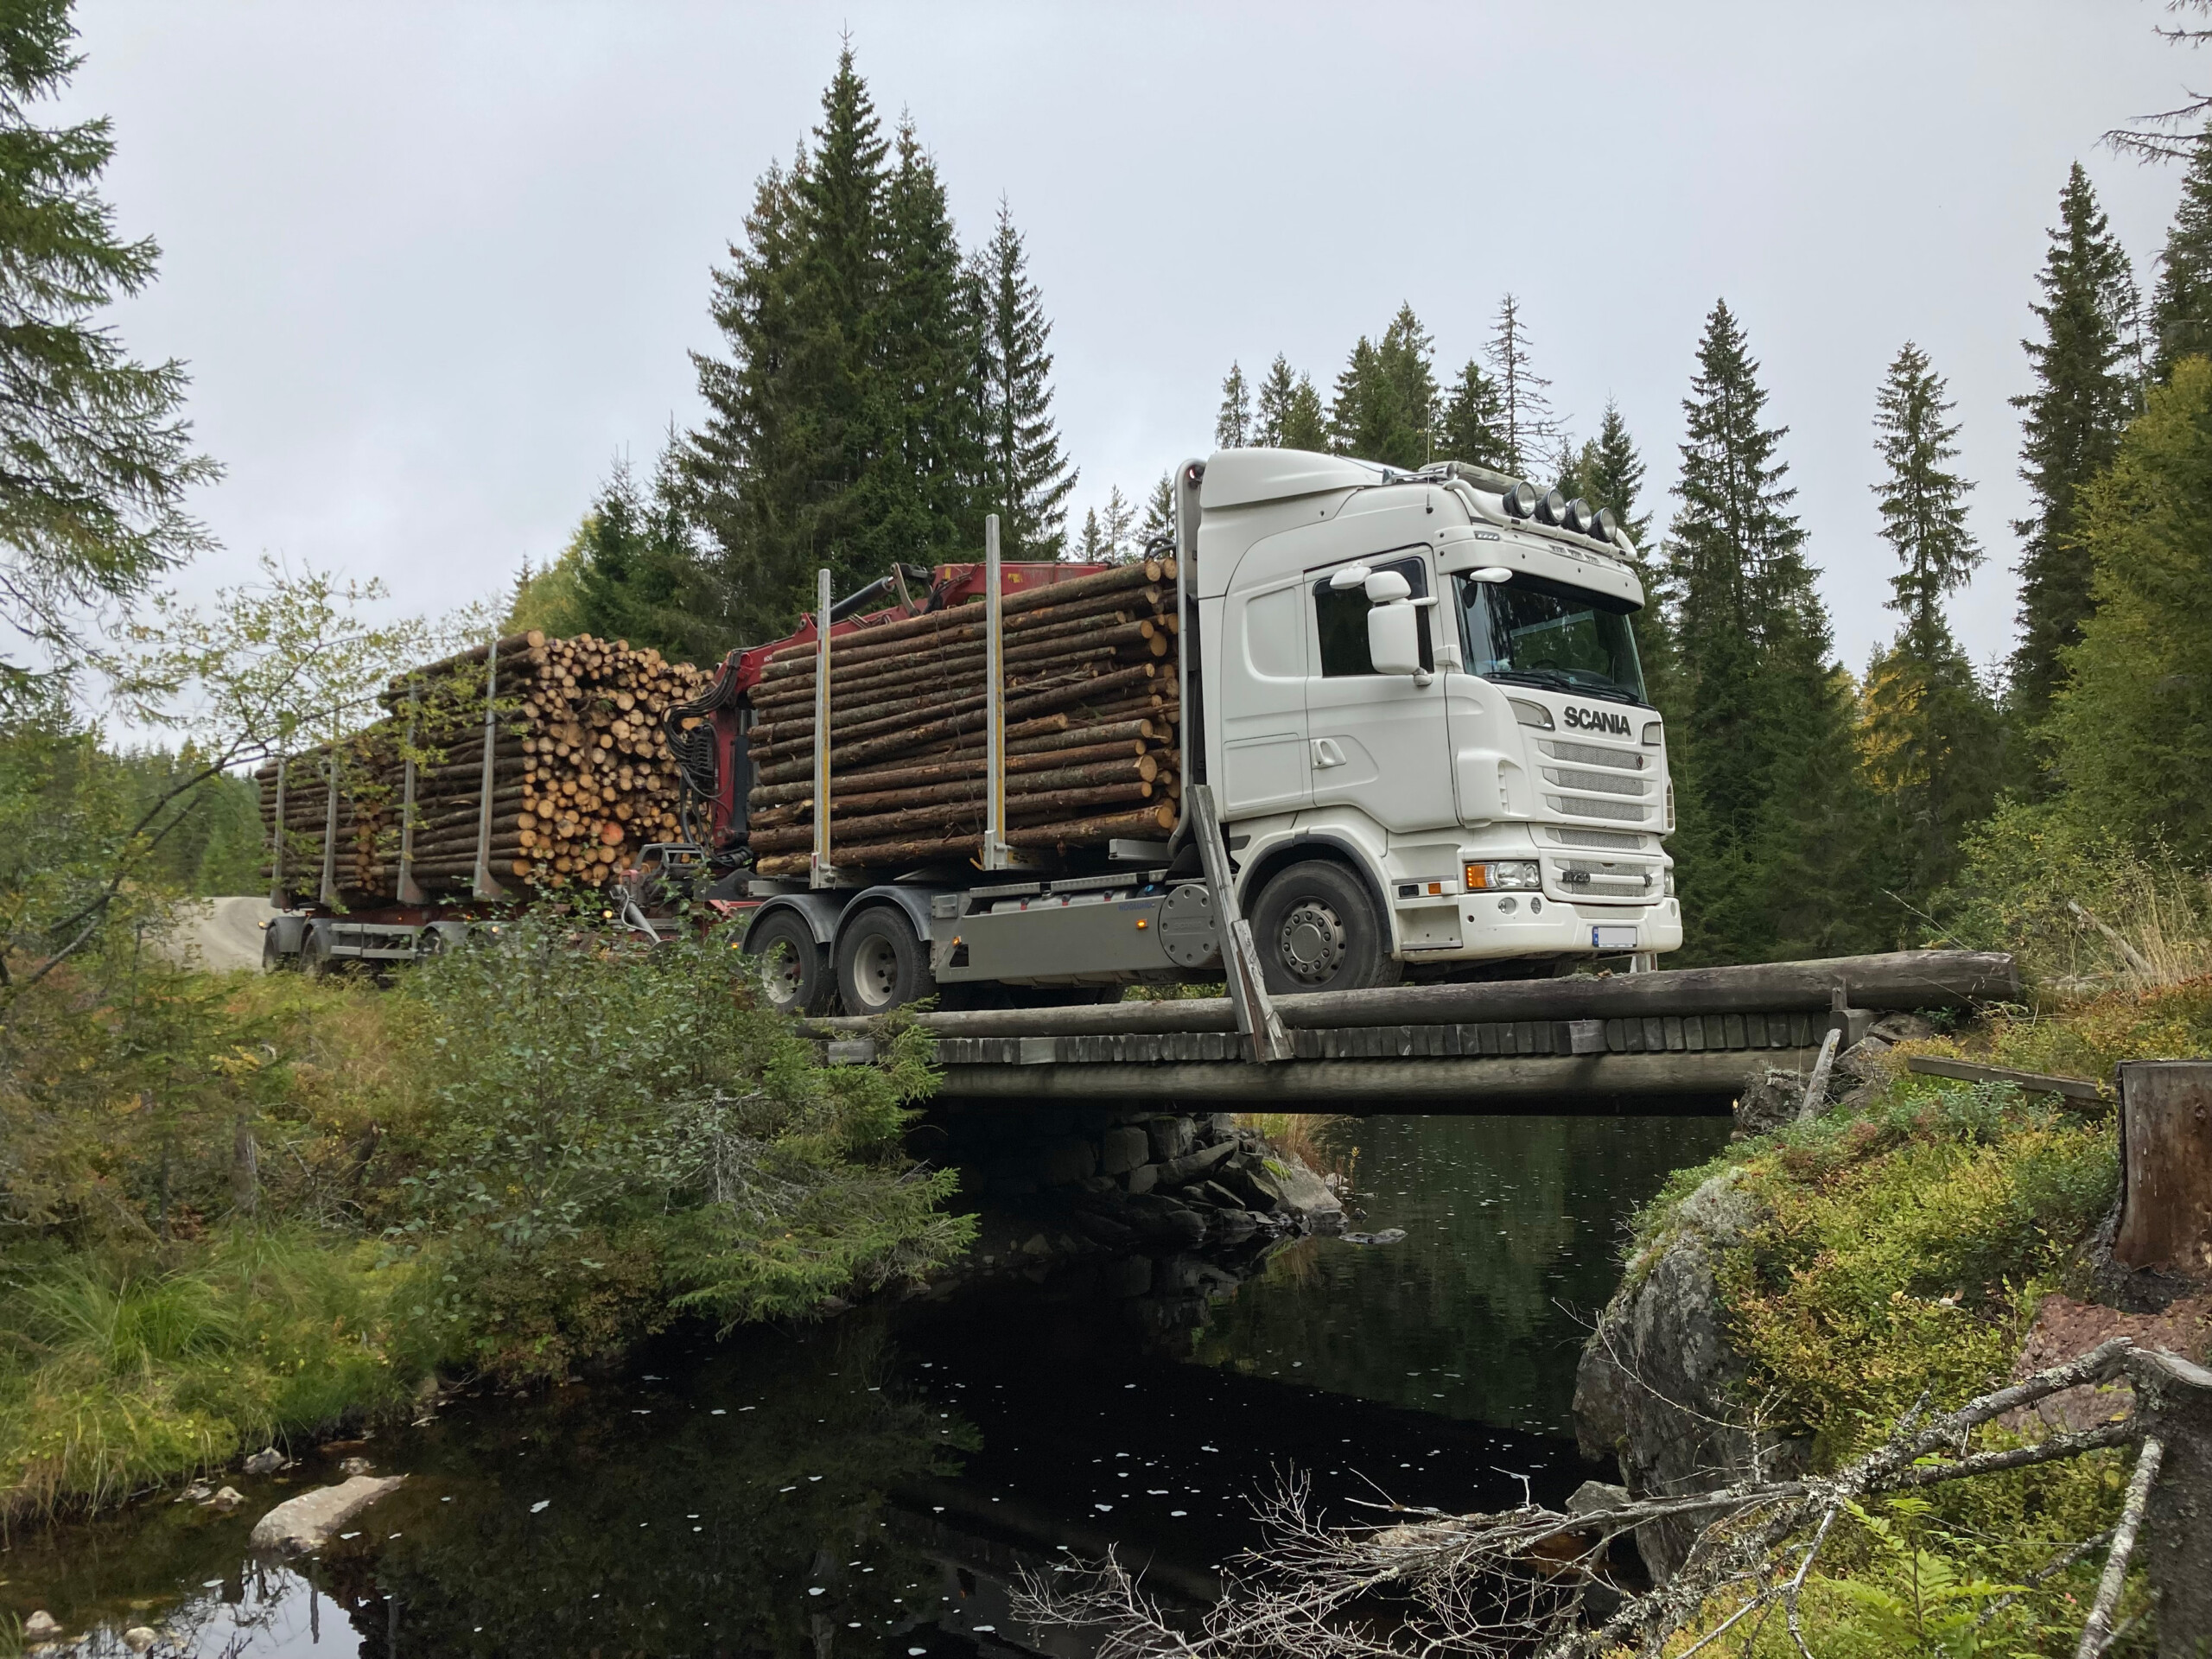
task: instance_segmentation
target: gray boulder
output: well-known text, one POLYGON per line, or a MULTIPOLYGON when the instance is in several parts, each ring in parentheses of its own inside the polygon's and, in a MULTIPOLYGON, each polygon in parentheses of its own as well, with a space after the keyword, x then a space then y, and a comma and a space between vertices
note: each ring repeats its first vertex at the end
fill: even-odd
MULTIPOLYGON (((1727 1338, 1714 1268, 1755 1219, 1751 1204, 1736 1187, 1738 1172, 1728 1171, 1707 1181, 1682 1205, 1675 1229, 1630 1267, 1627 1281, 1604 1312, 1580 1359, 1573 1407, 1579 1444, 1586 1458, 1617 1458, 1628 1491, 1639 1497, 1675 1496, 1707 1491, 1754 1475, 1791 1477, 1806 1468, 1810 1443, 1748 1427, 1734 1390, 1745 1368, 1727 1338)), ((1666 1519, 1638 1529, 1637 1546, 1654 1576, 1664 1580, 1679 1567, 1699 1533, 1694 1522, 1666 1519)))
POLYGON ((276 1556, 291 1555, 321 1548, 357 1514, 404 1484, 404 1476, 379 1478, 356 1475, 336 1485, 316 1489, 282 1503, 257 1522, 249 1538, 250 1547, 257 1554, 276 1556))

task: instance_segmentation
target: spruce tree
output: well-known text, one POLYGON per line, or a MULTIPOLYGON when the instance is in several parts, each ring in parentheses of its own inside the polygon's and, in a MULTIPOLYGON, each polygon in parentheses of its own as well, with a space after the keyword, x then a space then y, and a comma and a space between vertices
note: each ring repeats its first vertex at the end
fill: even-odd
POLYGON ((1081 563, 1099 563, 1106 557, 1106 540, 1096 507, 1087 509, 1077 543, 1077 556, 1081 563))
POLYGON ((1689 958, 1725 963, 1827 953, 1853 943, 1864 908, 1852 887, 1862 830, 1853 785, 1843 677, 1827 663, 1829 626, 1803 555, 1804 537, 1777 451, 1787 429, 1761 424, 1766 397, 1741 329, 1723 301, 1710 313, 1693 382, 1668 559, 1677 593, 1678 707, 1669 721, 1669 749, 1681 827, 1675 844, 1689 958))
POLYGON ((1254 424, 1249 387, 1238 363, 1234 361, 1223 384, 1223 397, 1215 428, 1215 445, 1217 448, 1244 448, 1250 442, 1254 424))
POLYGON ((1052 415, 1050 331, 1039 289, 1027 275, 1025 245, 1002 198, 994 236, 977 263, 984 302, 984 332, 987 510, 999 513, 1003 557, 1055 560, 1065 544, 1065 502, 1079 476, 1061 454, 1058 434, 1052 415))
POLYGON ((1510 292, 1503 296, 1487 351, 1499 398, 1500 470, 1517 478, 1529 477, 1558 435, 1558 423, 1548 399, 1548 379, 1536 374, 1531 367, 1527 334, 1517 297, 1510 292))
POLYGON ((2075 162, 2061 194, 2060 225, 2049 232, 2050 250, 2038 281, 2043 298, 2031 308, 2044 327, 2041 340, 2023 341, 2037 379, 2033 391, 2012 400, 2024 412, 2021 474, 2033 497, 2033 512, 2012 527, 2024 542, 2019 571, 2018 640, 2011 665, 2014 716, 2028 728, 2042 722, 2063 678, 2062 652, 2077 641, 2091 607, 2089 557, 2077 534, 2077 492, 2111 463, 2125 426, 2135 410, 2137 385, 2131 359, 2136 302, 2129 264, 2099 206, 2084 169, 2075 162))
POLYGON ((1916 346, 1905 343, 1877 394, 1876 445, 1885 474, 1872 488, 1880 505, 1881 533, 1898 558, 1890 604, 1904 619, 1897 638, 1871 664, 1862 690, 1859 747, 1874 805, 1874 853, 1887 944, 1904 946, 1929 900, 1957 874, 1961 834, 1994 804, 1999 763, 1997 713, 1948 626, 1943 600, 1967 581, 1984 556, 1967 527, 1965 499, 1972 486, 1949 468, 1959 453, 1947 386, 1916 346))
POLYGON ((1173 468, 1161 474, 1147 500, 1143 520, 1138 532, 1141 548, 1147 547, 1162 536, 1173 540, 1175 523, 1176 495, 1173 468))
POLYGON ((1446 457, 1510 474, 1507 462, 1508 449, 1503 434, 1503 407, 1499 390, 1476 359, 1468 359, 1451 387, 1441 415, 1440 447, 1446 457))
POLYGON ((2129 428, 2112 468, 2084 489, 2081 533, 2094 562, 2096 606, 2067 660, 2070 680, 2053 717, 2056 771, 2067 789, 2052 809, 2088 834, 2114 834, 2148 855, 2171 854, 2193 870, 2212 866, 2212 361, 2192 356, 2178 361, 2169 385, 2151 392, 2144 415, 2129 428))
POLYGON ((1258 391, 1252 442, 1260 446, 1325 452, 1329 446, 1326 424, 1320 398, 1309 376, 1294 373, 1284 355, 1277 354, 1258 391))
POLYGON ((1110 489, 1102 527, 1106 557, 1114 560, 1125 560, 1135 553, 1136 509, 1116 486, 1110 489))
POLYGON ((2151 307, 2154 378, 2162 383, 2171 378, 2175 363, 2186 355, 2212 355, 2212 126, 2194 140, 2183 182, 2181 197, 2160 260, 2160 270, 2151 307))
POLYGON ((1434 453, 1438 413, 1431 340, 1409 306, 1403 304, 1376 344, 1362 335, 1338 378, 1329 417, 1332 446, 1338 453, 1409 469, 1424 466, 1434 453))
POLYGON ((875 373, 879 394, 896 410, 892 429, 896 464, 882 467, 879 502, 883 521, 872 579, 898 560, 929 564, 975 556, 983 537, 977 481, 983 471, 981 306, 949 214, 944 185, 909 120, 902 120, 894 145, 895 162, 885 186, 886 268, 875 373))
POLYGON ((636 649, 656 649, 672 660, 713 661, 725 648, 716 629, 701 620, 696 602, 702 567, 688 540, 666 470, 650 493, 639 486, 626 460, 618 464, 584 517, 575 541, 582 557, 575 575, 575 628, 608 639, 626 639, 636 649))
POLYGON ((931 560, 972 551, 980 543, 984 472, 982 297, 960 253, 934 167, 907 123, 887 143, 849 48, 823 97, 823 119, 788 168, 773 165, 763 177, 728 267, 716 270, 710 314, 721 336, 721 353, 693 353, 706 418, 680 442, 672 499, 697 533, 696 569, 687 601, 721 646, 774 637, 813 604, 816 568, 828 564, 839 593, 873 581, 897 560, 931 560))
POLYGON ((93 321, 107 305, 143 291, 154 278, 160 251, 150 238, 123 242, 97 187, 113 151, 111 124, 104 118, 48 127, 32 118, 32 105, 60 96, 78 64, 67 0, 20 0, 0 14, 0 356, 7 391, 0 411, 0 623, 31 647, 32 663, 0 658, 0 716, 35 709, 54 688, 44 677, 75 665, 85 616, 106 601, 129 599, 208 543, 203 529, 183 510, 186 493, 218 475, 213 462, 193 452, 189 426, 181 416, 188 376, 175 359, 150 366, 129 357, 111 329, 93 321))
POLYGON ((1597 437, 1585 442, 1572 468, 1574 493, 1599 507, 1610 509, 1637 551, 1630 561, 1644 589, 1647 603, 1631 620, 1650 701, 1662 710, 1671 712, 1675 699, 1674 639, 1670 623, 1671 590, 1667 566, 1650 540, 1652 516, 1643 505, 1641 490, 1646 469, 1615 401, 1608 399, 1597 437))

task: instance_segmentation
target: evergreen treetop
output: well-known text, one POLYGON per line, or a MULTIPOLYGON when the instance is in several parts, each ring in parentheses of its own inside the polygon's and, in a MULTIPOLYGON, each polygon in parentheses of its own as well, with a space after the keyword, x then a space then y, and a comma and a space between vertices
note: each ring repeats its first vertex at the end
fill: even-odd
POLYGON ((36 123, 29 107, 59 95, 81 60, 73 54, 69 0, 21 0, 0 11, 0 374, 8 387, 0 417, 0 623, 15 632, 32 660, 0 655, 0 715, 38 702, 42 676, 75 664, 84 612, 106 601, 127 599, 209 543, 205 531, 183 509, 187 491, 219 475, 214 462, 193 452, 189 425, 181 416, 188 376, 174 359, 151 366, 130 358, 111 330, 92 321, 105 306, 142 292, 155 278, 159 251, 150 238, 123 242, 98 185, 114 149, 105 118, 49 127, 36 123))
POLYGON ((1475 359, 1468 359, 1452 385, 1442 411, 1440 436, 1442 451, 1449 458, 1510 474, 1509 448, 1503 432, 1504 410, 1499 389, 1475 359))
POLYGON ((1329 447, 1327 428, 1320 398, 1309 376, 1294 373, 1285 357, 1278 353, 1258 391, 1252 441, 1255 445, 1325 452, 1329 447))
POLYGON ((1148 496, 1138 534, 1141 549, 1161 537, 1173 537, 1176 503, 1173 469, 1162 472, 1148 496))
POLYGON ((2160 270, 2151 307, 2154 378, 2162 382, 2171 378, 2174 365, 2183 356, 2212 354, 2212 126, 2195 139, 2189 153, 2180 199, 2160 260, 2160 270))
POLYGON ((1424 466, 1433 454, 1438 413, 1431 340, 1408 304, 1402 304, 1377 344, 1362 335, 1338 378, 1329 416, 1332 444, 1338 453, 1409 469, 1424 466))
POLYGON ((934 562, 977 547, 991 481, 987 474, 986 296, 958 245, 937 170, 908 120, 887 141, 848 45, 823 96, 821 121, 788 166, 772 166, 760 181, 741 238, 715 276, 710 314, 721 336, 721 353, 692 354, 706 416, 677 446, 671 500, 696 535, 686 601, 719 648, 778 635, 812 603, 815 569, 828 564, 837 592, 851 592, 901 560, 934 562))
POLYGON ((2023 341, 2036 378, 2033 391, 2012 401, 2024 412, 2021 476, 2030 487, 2034 510, 2012 526, 2024 544, 2019 570, 2018 642, 2012 658, 2012 688, 2018 713, 2031 726, 2041 719, 2063 677, 2062 652, 2077 640, 2091 605, 2089 559, 2077 533, 2077 491, 2109 465, 2138 399, 2133 353, 2136 301, 2129 263, 2097 201, 2086 173, 2077 162, 2062 190, 2060 223, 2049 232, 2050 248, 2038 282, 2043 297, 2031 308, 2044 328, 2042 340, 2023 341))
POLYGON ((1000 513, 1002 551, 1008 558, 1056 559, 1065 544, 1065 503, 1079 476, 1061 454, 1059 436, 1052 413, 1050 324, 1044 314, 1040 291, 1027 274, 1026 248, 1003 198, 994 235, 977 262, 984 302, 985 409, 987 426, 986 472, 988 510, 1000 513))
POLYGON ((1223 384, 1223 397, 1215 427, 1215 445, 1217 449, 1246 447, 1251 441, 1254 426, 1249 387, 1238 363, 1234 361, 1223 384))
POLYGON ((1879 503, 1882 536, 1897 553, 1902 569, 1893 578, 1891 606, 1906 618, 1906 639, 1932 656, 1946 633, 1942 614, 1942 600, 1968 580, 1984 556, 1967 525, 1966 496, 1972 486, 1947 467, 1958 454, 1958 426, 1945 420, 1952 408, 1944 381, 1916 344, 1907 341, 1890 366, 1877 399, 1876 449, 1885 467, 1885 478, 1871 486, 1879 503))

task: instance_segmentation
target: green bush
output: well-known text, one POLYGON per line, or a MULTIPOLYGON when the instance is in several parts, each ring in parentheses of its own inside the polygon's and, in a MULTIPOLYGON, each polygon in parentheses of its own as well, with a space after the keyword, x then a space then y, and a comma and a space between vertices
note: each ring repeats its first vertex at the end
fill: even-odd
POLYGON ((794 1315, 925 1272, 965 1247, 973 1224, 940 1211, 955 1177, 915 1168, 901 1150, 910 1101, 931 1087, 926 1038, 912 1029, 887 1032, 879 1065, 825 1069, 784 1021, 754 1005, 749 973, 728 934, 686 935, 649 950, 577 918, 533 911, 377 990, 362 982, 184 973, 147 957, 100 976, 70 967, 15 1001, 0 1037, 0 1516, 99 1503, 280 1439, 397 1409, 441 1366, 518 1378, 562 1375, 689 1313, 721 1324, 794 1315))

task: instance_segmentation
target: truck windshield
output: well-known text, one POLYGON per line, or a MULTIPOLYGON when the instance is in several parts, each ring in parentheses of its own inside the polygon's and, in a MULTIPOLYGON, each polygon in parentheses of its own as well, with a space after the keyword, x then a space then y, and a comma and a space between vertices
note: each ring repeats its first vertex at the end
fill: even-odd
POLYGON ((1490 680, 1548 687, 1611 700, 1644 704, 1644 689, 1627 608, 1612 599, 1523 574, 1504 582, 1482 582, 1463 575, 1458 577, 1463 642, 1470 671, 1490 680))

